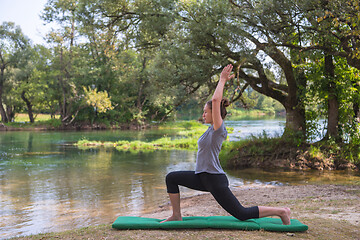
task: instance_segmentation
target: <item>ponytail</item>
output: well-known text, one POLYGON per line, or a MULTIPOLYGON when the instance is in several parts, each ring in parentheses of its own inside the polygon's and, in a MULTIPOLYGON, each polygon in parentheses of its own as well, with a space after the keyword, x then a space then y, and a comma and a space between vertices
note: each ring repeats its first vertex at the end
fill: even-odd
POLYGON ((222 98, 220 107, 221 113, 222 120, 223 118, 224 120, 227 114, 226 106, 227 108, 230 104, 229 100, 227 99, 223 99, 222 98))

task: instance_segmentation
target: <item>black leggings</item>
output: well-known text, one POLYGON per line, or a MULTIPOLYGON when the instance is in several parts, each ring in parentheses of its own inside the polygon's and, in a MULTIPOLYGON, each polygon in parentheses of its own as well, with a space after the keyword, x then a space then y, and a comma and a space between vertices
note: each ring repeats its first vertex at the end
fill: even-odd
POLYGON ((259 210, 257 206, 253 207, 246 208, 242 206, 234 195, 228 187, 229 183, 227 178, 225 174, 219 174, 201 173, 197 174, 193 171, 176 171, 174 172, 170 172, 166 177, 167 192, 175 194, 175 193, 179 193, 179 185, 187 187, 191 189, 202 191, 210 192, 218 203, 230 214, 236 218, 243 221, 249 219, 255 218, 259 218, 259 210))

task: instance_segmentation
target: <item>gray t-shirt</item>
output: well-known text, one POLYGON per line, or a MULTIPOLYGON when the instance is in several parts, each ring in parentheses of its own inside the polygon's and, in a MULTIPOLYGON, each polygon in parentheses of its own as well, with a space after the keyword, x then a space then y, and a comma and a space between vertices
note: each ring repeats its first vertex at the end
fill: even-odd
POLYGON ((211 173, 216 174, 223 174, 225 173, 220 164, 219 158, 218 157, 221 149, 222 143, 227 137, 227 131, 223 121, 222 125, 215 131, 212 125, 208 128, 204 134, 199 138, 198 143, 198 150, 196 162, 195 174, 203 172, 211 173))

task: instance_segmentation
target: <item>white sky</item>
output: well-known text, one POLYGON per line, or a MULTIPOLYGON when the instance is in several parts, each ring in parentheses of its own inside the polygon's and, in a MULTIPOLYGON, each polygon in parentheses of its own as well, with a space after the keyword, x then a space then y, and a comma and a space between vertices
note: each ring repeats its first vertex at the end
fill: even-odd
POLYGON ((45 44, 43 38, 50 29, 46 25, 45 27, 43 23, 39 16, 47 0, 0 0, 0 25, 5 21, 15 22, 16 25, 19 25, 22 31, 26 36, 32 40, 34 44, 45 44))

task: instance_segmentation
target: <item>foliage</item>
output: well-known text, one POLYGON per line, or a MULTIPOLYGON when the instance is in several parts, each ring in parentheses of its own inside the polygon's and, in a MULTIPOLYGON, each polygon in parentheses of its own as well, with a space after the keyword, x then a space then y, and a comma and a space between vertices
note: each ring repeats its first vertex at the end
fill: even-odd
MULTIPOLYGON (((344 141, 349 142, 353 137, 357 138, 355 133, 358 131, 357 121, 354 116, 354 106, 358 103, 359 88, 356 86, 359 81, 359 70, 349 66, 343 58, 336 57, 334 63, 335 65, 333 82, 335 83, 333 89, 336 93, 339 104, 339 112, 338 127, 341 137, 344 141)), ((305 101, 306 101, 307 109, 308 139, 311 141, 315 136, 324 135, 320 132, 321 128, 318 124, 320 119, 329 115, 328 110, 329 89, 328 80, 323 74, 324 64, 324 59, 319 59, 313 62, 309 62, 307 66, 307 76, 309 84, 308 83, 305 101)))
POLYGON ((87 104, 93 107, 94 107, 95 111, 96 111, 100 113, 104 113, 110 110, 114 109, 114 107, 113 107, 110 99, 107 92, 105 91, 100 91, 98 92, 96 88, 92 89, 89 86, 89 90, 84 87, 83 89, 85 94, 85 100, 87 104))
POLYGON ((245 140, 240 140, 242 141, 233 141, 231 142, 227 141, 223 142, 222 148, 219 155, 219 159, 222 166, 225 168, 228 166, 228 162, 232 159, 238 155, 237 149, 241 148, 245 143, 246 145, 245 140))
POLYGON ((1 27, 1 55, 7 62, 1 76, 1 96, 0 109, 4 122, 13 120, 16 112, 28 112, 30 118, 40 112, 60 115, 61 122, 66 125, 82 122, 99 122, 109 125, 120 123, 133 123, 140 125, 154 121, 159 122, 176 119, 178 110, 184 116, 197 115, 199 111, 192 111, 193 108, 201 109, 206 100, 211 96, 217 84, 222 66, 233 63, 236 78, 225 87, 224 96, 233 101, 233 109, 229 109, 235 116, 238 108, 257 109, 268 112, 286 111, 286 121, 284 137, 296 135, 302 141, 306 136, 310 142, 319 127, 314 124, 320 118, 325 118, 328 124, 326 136, 348 143, 358 141, 360 116, 359 45, 359 28, 358 1, 269 1, 240 0, 232 1, 117 1, 54 0, 47 2, 41 16, 45 23, 57 22, 59 27, 47 33, 48 46, 32 46, 30 42, 13 23, 4 23, 1 27))
POLYGON ((19 108, 19 99, 15 96, 11 94, 12 89, 16 87, 17 84, 14 78, 15 72, 20 69, 27 69, 27 62, 31 54, 29 50, 30 49, 29 40, 22 32, 19 26, 15 26, 14 22, 3 22, 0 26, 0 107, 1 121, 6 123, 14 119, 17 108, 19 108))
MULTIPOLYGON (((317 11, 316 17, 317 15, 316 21, 318 25, 316 30, 322 32, 326 31, 332 34, 327 37, 339 43, 340 48, 332 49, 334 55, 338 56, 345 57, 349 65, 360 70, 360 41, 358 37, 360 33, 360 17, 358 13, 360 8, 358 0, 340 1, 336 0, 334 1, 330 1, 321 6, 314 4, 318 8, 307 13, 312 14, 317 11)), ((327 48, 331 48, 335 45, 323 46, 327 48)), ((328 42, 327 40, 324 45, 328 42)))

